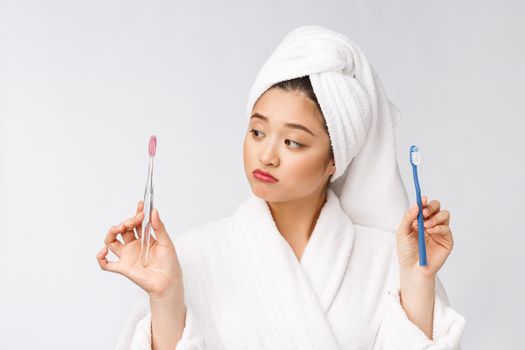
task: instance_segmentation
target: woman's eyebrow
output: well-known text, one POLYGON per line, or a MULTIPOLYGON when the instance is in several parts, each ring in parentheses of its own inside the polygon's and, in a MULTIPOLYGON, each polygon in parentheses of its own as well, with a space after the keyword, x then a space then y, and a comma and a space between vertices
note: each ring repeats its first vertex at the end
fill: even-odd
MULTIPOLYGON (((300 124, 292 123, 285 123, 284 125, 287 127, 297 129, 299 129, 307 132, 314 136, 316 135, 306 127, 300 124)), ((260 119, 264 121, 268 121, 268 118, 258 113, 254 113, 250 118, 251 119, 256 118, 260 119)))

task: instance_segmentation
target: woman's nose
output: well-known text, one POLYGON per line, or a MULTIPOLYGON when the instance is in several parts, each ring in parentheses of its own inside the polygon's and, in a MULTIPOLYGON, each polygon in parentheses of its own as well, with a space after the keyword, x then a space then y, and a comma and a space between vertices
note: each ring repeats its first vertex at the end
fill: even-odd
POLYGON ((277 142, 273 141, 271 142, 267 142, 263 147, 261 150, 260 157, 259 159, 261 163, 266 164, 271 164, 276 167, 279 163, 279 154, 277 142))

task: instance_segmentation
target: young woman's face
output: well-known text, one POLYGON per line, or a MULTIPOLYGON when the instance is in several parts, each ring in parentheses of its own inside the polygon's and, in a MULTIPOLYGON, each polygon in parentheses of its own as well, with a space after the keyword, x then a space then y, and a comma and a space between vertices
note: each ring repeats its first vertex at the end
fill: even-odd
POLYGON ((257 196, 271 202, 279 202, 302 198, 322 189, 331 174, 336 171, 330 155, 330 141, 329 136, 323 124, 321 113, 313 101, 298 92, 288 92, 278 88, 271 88, 260 97, 253 108, 244 142, 243 155, 245 172, 253 192, 257 196), (278 182, 266 182, 256 177, 253 173, 257 169, 270 173, 278 182))

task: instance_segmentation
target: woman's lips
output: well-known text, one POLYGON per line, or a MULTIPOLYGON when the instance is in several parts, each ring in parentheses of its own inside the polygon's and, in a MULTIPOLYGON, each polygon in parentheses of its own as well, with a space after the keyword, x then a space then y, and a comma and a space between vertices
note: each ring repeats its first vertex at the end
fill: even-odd
POLYGON ((259 169, 258 169, 254 171, 253 172, 253 176, 258 179, 269 183, 274 183, 278 181, 277 179, 276 179, 270 174, 259 169))

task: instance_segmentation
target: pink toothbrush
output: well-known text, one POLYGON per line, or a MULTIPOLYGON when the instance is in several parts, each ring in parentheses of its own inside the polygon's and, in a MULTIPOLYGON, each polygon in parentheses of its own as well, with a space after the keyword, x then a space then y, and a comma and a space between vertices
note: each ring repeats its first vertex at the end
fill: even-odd
POLYGON ((151 220, 151 215, 153 207, 153 171, 154 157, 156 152, 157 142, 156 136, 152 135, 149 141, 149 145, 148 149, 149 153, 149 163, 147 179, 144 195, 144 217, 142 223, 142 230, 141 245, 140 258, 143 266, 147 266, 148 262, 150 243, 150 238, 152 233, 151 220))

